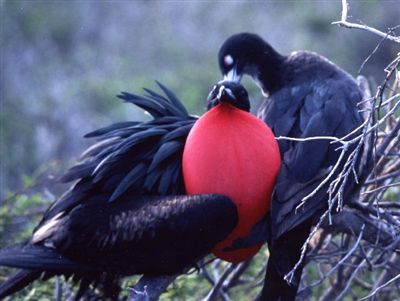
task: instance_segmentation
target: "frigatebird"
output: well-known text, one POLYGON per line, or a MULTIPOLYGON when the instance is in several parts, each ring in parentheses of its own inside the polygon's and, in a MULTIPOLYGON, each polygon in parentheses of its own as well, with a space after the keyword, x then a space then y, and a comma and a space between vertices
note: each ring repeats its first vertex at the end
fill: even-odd
POLYGON ((77 299, 92 285, 102 288, 105 298, 118 299, 119 285, 114 281, 121 277, 136 274, 155 276, 179 273, 196 264, 199 259, 212 251, 218 256, 234 261, 245 259, 253 255, 260 248, 258 244, 242 251, 237 248, 229 249, 237 240, 242 240, 265 215, 269 209, 268 201, 280 166, 279 148, 271 131, 264 123, 249 113, 250 104, 246 90, 239 84, 232 82, 221 82, 215 86, 208 98, 208 112, 199 119, 189 115, 174 93, 158 82, 164 95, 145 89, 148 95, 144 97, 124 92, 117 97, 142 108, 154 118, 145 122, 128 122, 118 123, 89 133, 85 137, 96 137, 100 140, 81 155, 82 162, 71 168, 62 178, 63 182, 77 181, 68 191, 49 207, 28 242, 0 251, 0 265, 21 268, 19 272, 0 286, 0 299, 15 292, 38 279, 47 279, 56 275, 64 275, 80 283, 77 299), (251 164, 242 163, 250 155, 251 164))
MULTIPOLYGON (((218 59, 220 69, 225 78, 239 82, 244 74, 251 76, 267 98, 259 109, 258 115, 271 128, 275 135, 294 138, 304 138, 320 136, 344 137, 362 124, 363 119, 356 105, 362 100, 362 93, 353 77, 326 58, 316 53, 304 51, 294 52, 286 56, 279 53, 258 35, 250 33, 238 33, 226 39, 219 50, 218 59)), ((338 145, 331 144, 329 140, 296 141, 280 140, 279 144, 282 160, 282 167, 277 180, 271 206, 268 242, 270 254, 265 282, 261 296, 261 300, 295 300, 301 275, 302 265, 297 269, 292 280, 285 281, 284 276, 288 274, 299 260, 301 248, 309 234, 313 222, 327 206, 329 181, 299 208, 302 199, 312 192, 330 172, 338 159, 340 152, 335 150, 338 145)), ((347 192, 353 184, 348 180, 347 192)), ((343 199, 347 199, 345 190, 343 199)), ((350 148, 344 158, 351 152, 350 148)))

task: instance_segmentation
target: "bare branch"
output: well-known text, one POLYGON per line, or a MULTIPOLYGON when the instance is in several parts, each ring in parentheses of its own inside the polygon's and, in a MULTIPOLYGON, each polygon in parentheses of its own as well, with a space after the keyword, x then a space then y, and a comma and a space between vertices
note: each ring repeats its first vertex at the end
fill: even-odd
POLYGON ((354 23, 347 21, 348 19, 348 12, 349 6, 347 2, 347 0, 342 0, 342 9, 341 20, 339 21, 332 22, 332 24, 337 25, 348 28, 352 28, 364 30, 370 32, 383 38, 398 43, 400 43, 400 37, 395 36, 390 34, 390 32, 386 33, 372 27, 366 25, 354 23))
POLYGON ((331 233, 346 233, 350 235, 363 232, 363 239, 373 244, 379 244, 383 246, 386 246, 394 242, 397 236, 399 229, 389 223, 383 219, 374 219, 367 213, 363 213, 359 210, 344 208, 339 214, 333 215, 332 224, 322 223, 321 227, 325 230, 331 233))
POLYGON ((333 268, 323 275, 323 277, 317 281, 313 283, 308 287, 306 288, 308 289, 312 288, 318 285, 323 282, 326 278, 330 277, 341 265, 350 257, 359 246, 360 243, 364 232, 365 225, 362 225, 360 233, 356 241, 351 249, 347 251, 346 252, 343 257, 333 268))
POLYGON ((372 297, 377 294, 380 290, 392 283, 399 279, 400 279, 400 272, 399 274, 391 279, 374 290, 373 292, 366 296, 360 299, 359 300, 359 301, 364 300, 366 300, 372 297))
POLYGON ((280 136, 275 138, 275 139, 279 141, 280 140, 284 140, 302 142, 316 140, 330 140, 333 142, 339 142, 343 144, 345 143, 341 141, 341 138, 330 136, 316 136, 304 138, 298 138, 282 136, 280 136))
POLYGON ((212 290, 209 293, 207 297, 202 300, 205 301, 211 301, 218 300, 219 295, 221 294, 221 290, 223 285, 225 281, 232 272, 234 272, 235 268, 236 268, 237 264, 230 264, 225 270, 214 286, 212 290))
POLYGON ((156 301, 159 297, 175 279, 178 275, 173 275, 171 276, 149 277, 143 276, 139 281, 133 288, 129 288, 131 293, 127 301, 156 301))

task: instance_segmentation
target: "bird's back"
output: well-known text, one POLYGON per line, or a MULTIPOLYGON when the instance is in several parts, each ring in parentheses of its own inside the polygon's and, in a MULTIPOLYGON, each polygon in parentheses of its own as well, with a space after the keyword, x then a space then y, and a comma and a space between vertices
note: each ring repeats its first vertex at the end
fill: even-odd
MULTIPOLYGON (((362 99, 361 92, 355 80, 347 73, 325 58, 315 53, 302 51, 294 53, 287 57, 281 68, 280 77, 280 86, 272 91, 269 96, 259 110, 259 115, 271 128, 277 137, 281 136, 293 138, 306 138, 318 136, 343 137, 359 126, 363 120, 356 106, 362 99)), ((278 178, 272 204, 272 210, 271 214, 273 223, 272 231, 274 239, 308 219, 327 204, 326 186, 307 202, 301 210, 295 210, 303 198, 313 191, 328 174, 339 157, 340 153, 337 149, 340 145, 325 139, 303 142, 280 139, 279 143, 282 159, 282 168, 278 178)))

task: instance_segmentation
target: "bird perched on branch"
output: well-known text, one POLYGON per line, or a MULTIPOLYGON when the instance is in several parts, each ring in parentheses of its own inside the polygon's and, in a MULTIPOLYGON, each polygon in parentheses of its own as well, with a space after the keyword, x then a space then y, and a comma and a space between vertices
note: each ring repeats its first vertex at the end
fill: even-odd
MULTIPOLYGON (((325 136, 342 137, 350 133, 363 123, 362 117, 357 108, 357 104, 363 99, 356 82, 349 74, 327 59, 316 53, 301 51, 285 56, 280 54, 258 35, 249 33, 239 33, 228 38, 220 48, 218 56, 220 70, 226 79, 239 82, 244 74, 250 75, 267 97, 257 113, 271 128, 275 135, 301 139, 317 136, 325 136)), ((284 279, 300 258, 301 248, 309 234, 314 220, 319 217, 323 209, 328 208, 328 195, 327 191, 331 180, 317 189, 318 185, 327 177, 338 160, 341 151, 336 151, 337 145, 328 140, 295 141, 282 139, 279 143, 282 160, 282 167, 278 177, 271 205, 269 245, 270 254, 265 282, 261 297, 262 300, 295 300, 303 266, 298 267, 292 278, 284 279), (314 191, 313 195, 303 202, 301 200, 314 191)), ((350 152, 350 147, 344 154, 342 162, 333 173, 332 180, 337 176, 350 152)), ((353 180, 348 180, 347 187, 352 185, 353 180)), ((346 191, 342 191, 345 200, 346 191)))
POLYGON ((47 279, 56 275, 64 275, 81 284, 76 299, 83 295, 90 285, 100 287, 107 298, 117 299, 119 287, 115 280, 122 276, 137 274, 156 276, 179 273, 196 264, 196 261, 213 250, 220 256, 235 261, 247 258, 260 248, 248 244, 249 250, 228 249, 234 242, 252 234, 251 230, 266 213, 269 208, 268 202, 280 164, 279 150, 272 133, 264 123, 247 112, 250 107, 247 92, 239 83, 223 82, 215 86, 208 99, 208 112, 198 120, 190 115, 172 92, 158 83, 165 95, 146 89, 147 96, 143 97, 124 92, 119 97, 144 109, 153 116, 153 120, 145 122, 127 122, 114 124, 90 133, 85 137, 98 137, 99 141, 84 152, 81 158, 82 162, 70 169, 61 179, 66 182, 76 181, 70 190, 48 208, 29 241, 23 244, 0 251, 0 265, 22 269, 0 286, 0 299, 15 292, 37 279, 47 279), (243 141, 254 145, 240 145, 243 141), (244 162, 249 155, 252 162, 244 162))

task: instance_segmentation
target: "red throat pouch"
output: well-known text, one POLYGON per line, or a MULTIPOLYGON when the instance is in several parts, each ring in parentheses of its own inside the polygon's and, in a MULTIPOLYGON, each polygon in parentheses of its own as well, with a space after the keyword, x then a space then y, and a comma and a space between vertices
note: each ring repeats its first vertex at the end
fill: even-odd
POLYGON ((219 258, 232 262, 245 260, 256 254, 262 245, 233 251, 223 251, 223 249, 230 246, 234 240, 245 237, 256 223, 267 214, 270 208, 270 201, 276 178, 279 171, 281 159, 278 145, 272 132, 266 124, 258 118, 227 103, 221 103, 204 114, 195 124, 189 134, 185 146, 183 156, 183 173, 185 186, 188 194, 218 193, 229 197, 237 207, 239 220, 237 225, 227 238, 214 247, 213 252, 219 258))

